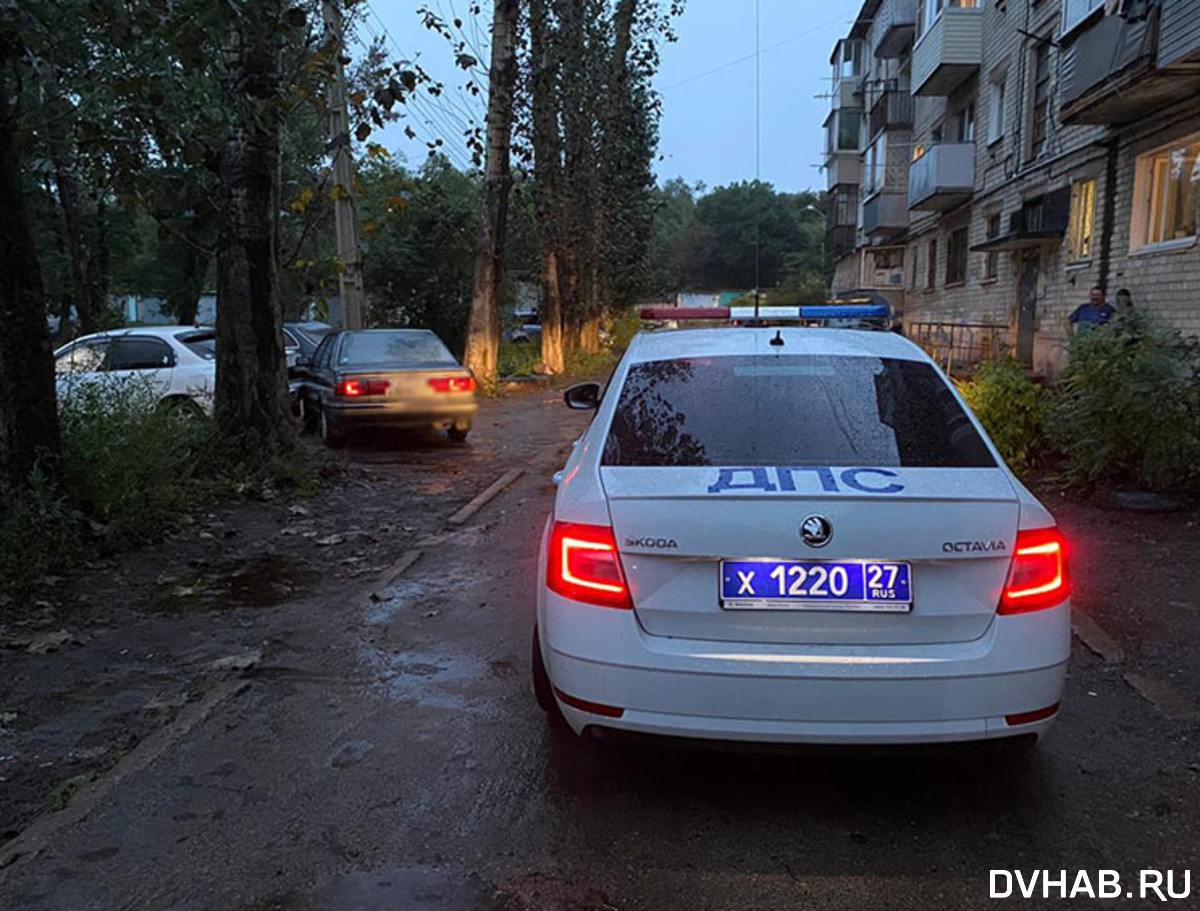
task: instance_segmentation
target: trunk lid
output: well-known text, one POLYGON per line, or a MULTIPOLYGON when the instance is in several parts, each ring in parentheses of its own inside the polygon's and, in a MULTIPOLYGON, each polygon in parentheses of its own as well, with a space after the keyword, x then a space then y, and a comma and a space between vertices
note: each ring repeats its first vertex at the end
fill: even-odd
POLYGON ((600 469, 614 530, 639 622, 650 635, 753 643, 826 644, 919 644, 969 641, 981 637, 992 621, 1006 577, 1019 520, 1019 503, 1013 486, 1002 468, 808 468, 604 467, 600 469), (851 560, 903 561, 911 564, 912 612, 896 613, 824 610, 734 610, 721 607, 720 561, 765 558, 814 561, 851 560), (800 537, 801 521, 813 514, 827 518, 834 531, 829 543, 816 550, 800 537))

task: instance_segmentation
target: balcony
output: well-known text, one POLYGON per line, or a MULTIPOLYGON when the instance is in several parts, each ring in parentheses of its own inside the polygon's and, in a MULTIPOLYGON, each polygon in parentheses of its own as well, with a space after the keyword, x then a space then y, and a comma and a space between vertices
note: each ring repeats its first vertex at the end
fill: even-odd
POLYGON ((832 262, 840 259, 856 249, 856 229, 854 225, 836 225, 827 228, 825 244, 826 254, 832 262))
POLYGON ((876 29, 879 37, 874 52, 876 57, 882 59, 896 59, 904 56, 911 46, 915 33, 917 17, 918 0, 883 0, 875 18, 876 29))
POLYGON ((863 203, 863 229, 865 234, 876 237, 889 238, 907 231, 909 223, 909 213, 906 199, 903 193, 877 192, 863 203))
POLYGON ((856 185, 860 183, 862 172, 861 155, 859 151, 831 152, 826 159, 825 166, 827 181, 827 189, 843 185, 856 185))
POLYGON ((864 79, 860 76, 837 79, 833 86, 833 94, 831 109, 836 110, 844 108, 862 108, 862 83, 864 79))
POLYGON ((1117 15, 1102 17, 1081 33, 1064 52, 1060 116, 1064 124, 1128 124, 1174 102, 1194 96, 1200 91, 1200 4, 1167 1, 1144 21, 1130 22, 1117 15))
POLYGON ((908 198, 909 208, 926 211, 945 211, 968 201, 974 193, 975 160, 975 148, 973 143, 942 143, 931 147, 922 157, 912 162, 909 172, 909 189, 908 198))
POLYGON ((914 100, 909 91, 889 89, 881 93, 870 113, 870 135, 874 137, 885 131, 911 130, 913 124, 914 108, 914 100))
POLYGON ((912 69, 913 94, 929 97, 947 96, 979 69, 982 58, 982 37, 983 11, 981 6, 966 8, 948 5, 916 42, 913 52, 912 69))

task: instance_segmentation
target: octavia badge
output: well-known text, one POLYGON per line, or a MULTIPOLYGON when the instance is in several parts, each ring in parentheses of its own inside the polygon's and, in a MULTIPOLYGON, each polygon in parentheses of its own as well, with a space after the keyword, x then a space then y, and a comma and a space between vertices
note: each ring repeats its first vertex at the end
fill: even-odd
POLYGON ((826 517, 818 515, 810 515, 803 520, 800 527, 800 534, 805 543, 812 547, 821 547, 827 544, 832 537, 833 531, 831 524, 826 517))

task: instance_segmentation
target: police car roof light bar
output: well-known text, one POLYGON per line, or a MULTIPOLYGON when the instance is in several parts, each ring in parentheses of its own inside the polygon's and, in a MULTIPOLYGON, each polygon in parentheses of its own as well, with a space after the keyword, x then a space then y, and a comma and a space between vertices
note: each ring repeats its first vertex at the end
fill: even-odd
POLYGON ((814 304, 793 306, 681 307, 648 307, 641 310, 640 315, 643 320, 672 320, 681 321, 700 320, 704 321, 747 320, 799 321, 804 320, 837 319, 890 319, 888 307, 880 304, 814 304))

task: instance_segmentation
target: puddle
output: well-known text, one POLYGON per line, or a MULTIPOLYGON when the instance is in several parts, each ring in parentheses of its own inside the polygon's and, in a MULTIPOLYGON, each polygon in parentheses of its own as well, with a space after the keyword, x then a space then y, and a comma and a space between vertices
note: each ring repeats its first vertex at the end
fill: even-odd
POLYGON ((161 580, 154 604, 157 609, 164 612, 211 611, 236 609, 273 607, 305 593, 320 578, 320 572, 314 568, 301 566, 288 559, 277 556, 266 556, 257 559, 212 567, 161 580))
POLYGON ((381 685, 388 697, 398 701, 415 703, 426 707, 460 709, 471 708, 474 699, 465 692, 473 683, 485 677, 489 671, 486 662, 471 657, 440 653, 408 651, 389 653, 373 649, 368 658, 374 666, 381 685))

